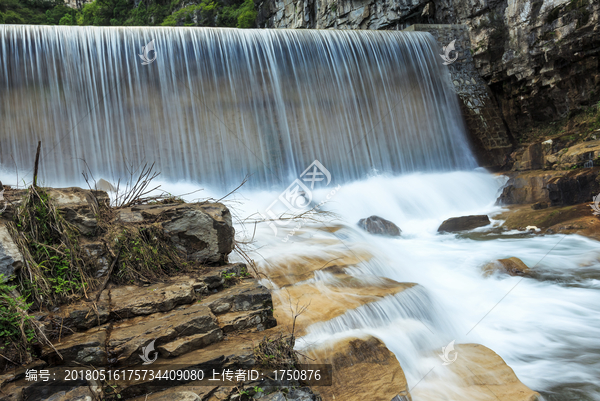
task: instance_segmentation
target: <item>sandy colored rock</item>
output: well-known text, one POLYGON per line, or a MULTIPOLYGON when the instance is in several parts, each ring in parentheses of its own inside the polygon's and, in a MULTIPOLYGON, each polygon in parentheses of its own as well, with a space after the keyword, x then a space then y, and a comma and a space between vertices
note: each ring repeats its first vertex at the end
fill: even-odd
POLYGON ((500 356, 490 349, 482 345, 474 344, 462 344, 456 346, 457 360, 451 364, 434 369, 449 369, 451 374, 428 375, 419 386, 417 386, 411 391, 414 398, 420 401, 438 401, 442 399, 457 399, 473 401, 488 401, 492 399, 500 401, 537 401, 541 399, 539 393, 532 390, 519 381, 513 370, 508 366, 500 356))
POLYGON ((411 400, 404 372, 393 353, 389 351, 382 342, 372 336, 364 338, 349 338, 311 351, 310 356, 316 358, 318 362, 310 362, 314 363, 333 364, 333 382, 331 387, 319 387, 317 390, 324 401, 342 400, 347 401, 389 401, 397 395, 404 396, 407 401, 411 400))
MULTIPOLYGON (((277 259, 270 261, 270 265, 264 269, 265 274, 279 287, 287 286, 298 282, 307 280, 313 277, 315 271, 322 271, 341 272, 344 268, 356 265, 362 262, 368 261, 373 257, 367 250, 358 248, 351 253, 344 251, 333 250, 325 255, 286 255, 285 259, 277 259)), ((339 239, 327 241, 332 247, 340 244, 339 239)), ((310 242, 306 240, 306 247, 310 246, 310 242)), ((321 246, 325 241, 319 239, 321 246)))
POLYGON ((291 328, 293 316, 290 310, 290 301, 292 309, 295 309, 297 304, 301 308, 306 306, 306 311, 299 315, 296 320, 296 335, 303 335, 309 325, 319 322, 327 321, 368 303, 379 301, 384 297, 397 294, 416 285, 412 283, 399 283, 390 279, 383 279, 375 283, 365 283, 358 279, 350 276, 340 276, 335 285, 307 284, 291 286, 274 292, 273 297, 275 318, 280 326, 291 328))
POLYGON ((483 268, 484 273, 488 275, 498 271, 506 273, 512 276, 531 276, 532 273, 528 266, 518 258, 514 257, 509 258, 496 260, 485 265, 483 268))
POLYGON ((554 207, 538 210, 532 210, 530 206, 526 205, 511 206, 508 211, 498 215, 494 218, 505 220, 503 227, 510 230, 517 229, 524 230, 526 226, 535 226, 541 229, 541 233, 549 234, 553 233, 560 234, 580 234, 600 241, 600 216, 593 215, 591 207, 592 203, 585 203, 571 206, 559 207, 554 207))

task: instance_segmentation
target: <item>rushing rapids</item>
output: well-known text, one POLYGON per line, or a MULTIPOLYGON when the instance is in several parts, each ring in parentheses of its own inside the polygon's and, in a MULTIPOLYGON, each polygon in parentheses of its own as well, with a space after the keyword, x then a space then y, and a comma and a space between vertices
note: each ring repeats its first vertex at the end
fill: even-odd
POLYGON ((252 182, 269 185, 286 183, 317 158, 340 179, 356 179, 372 169, 393 172, 429 171, 475 167, 464 134, 460 110, 448 76, 434 51, 436 43, 428 33, 331 31, 140 28, 116 28, 1 25, 0 30, 0 129, 3 133, 0 162, 6 168, 31 169, 31 154, 40 138, 44 149, 41 172, 47 184, 78 179, 86 163, 94 174, 113 179, 144 162, 155 162, 158 170, 170 180, 194 180, 215 185, 238 183, 248 174, 253 174, 252 182), (142 66, 142 47, 154 39, 156 61, 142 66))

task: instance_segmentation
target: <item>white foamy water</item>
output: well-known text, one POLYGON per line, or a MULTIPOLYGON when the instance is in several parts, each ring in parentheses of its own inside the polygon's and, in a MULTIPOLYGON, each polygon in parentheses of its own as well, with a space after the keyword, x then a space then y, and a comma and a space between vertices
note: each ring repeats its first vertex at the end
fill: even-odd
MULTIPOLYGON (((325 255, 332 250, 331 244, 319 246, 319 239, 336 238, 343 242, 336 249, 345 253, 361 247, 369 250, 375 258, 348 269, 347 273, 363 279, 385 277, 401 282, 415 282, 418 286, 373 304, 367 304, 329 321, 313 324, 298 346, 314 345, 338 337, 369 334, 379 338, 395 353, 405 372, 411 388, 433 367, 438 366, 430 376, 443 375, 441 361, 430 357, 453 339, 458 343, 480 343, 494 350, 512 367, 521 381, 532 389, 543 392, 547 399, 599 400, 600 354, 600 243, 577 235, 515 236, 462 238, 452 234, 437 235, 439 224, 448 217, 475 214, 495 214, 501 209, 493 204, 505 179, 479 171, 435 174, 418 174, 395 177, 379 176, 343 185, 335 196, 324 208, 337 214, 325 222, 308 224, 287 242, 281 241, 293 226, 278 227, 278 237, 264 224, 258 224, 255 247, 260 250, 254 256, 266 272, 272 262, 294 257, 325 255), (489 261, 514 256, 520 258, 537 273, 538 278, 522 278, 505 275, 483 276, 480 268, 489 261), (355 223, 360 219, 375 214, 394 222, 403 230, 402 238, 396 239, 373 236, 359 230, 355 223), (317 229, 324 224, 342 224, 344 228, 332 234, 317 229), (310 246, 302 244, 310 238, 310 246)), ((244 193, 246 200, 236 206, 239 213, 247 215, 264 209, 280 194, 276 192, 244 193)), ((331 274, 317 273, 312 281, 332 280, 331 274)), ((315 191, 314 201, 319 202, 328 191, 315 191)))

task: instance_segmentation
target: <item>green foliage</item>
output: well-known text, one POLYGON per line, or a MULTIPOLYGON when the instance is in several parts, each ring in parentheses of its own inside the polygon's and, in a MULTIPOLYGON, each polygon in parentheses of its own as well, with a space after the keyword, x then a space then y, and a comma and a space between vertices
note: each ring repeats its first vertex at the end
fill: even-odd
POLYGON ((85 4, 83 8, 79 10, 71 9, 64 4, 64 0, 0 0, 0 23, 13 24, 77 25, 115 26, 198 26, 251 28, 256 26, 257 11, 253 0, 236 0, 224 2, 224 0, 201 0, 196 4, 188 4, 182 8, 182 0, 149 0, 139 3, 136 8, 133 2, 126 0, 98 0, 85 4))
POLYGON ((4 277, 0 273, 0 343, 6 346, 18 344, 24 339, 26 343, 31 341, 35 336, 35 332, 29 321, 32 317, 24 312, 32 305, 26 303, 23 297, 19 296, 15 298, 13 295, 17 285, 9 285, 4 282, 4 277))
POLYGON ((119 262, 112 277, 114 283, 127 284, 139 282, 152 282, 159 278, 164 278, 170 273, 184 270, 187 265, 179 256, 176 251, 170 244, 170 239, 166 237, 160 225, 152 225, 144 227, 127 227, 117 226, 109 228, 109 242, 115 249, 115 253, 120 250, 119 262))
POLYGON ((15 225, 20 234, 17 238, 22 251, 28 260, 29 271, 21 280, 22 292, 26 299, 35 300, 38 306, 44 304, 51 305, 62 302, 69 297, 83 293, 86 287, 85 280, 81 272, 80 259, 76 257, 78 246, 76 236, 77 230, 65 221, 51 202, 47 193, 41 188, 30 188, 15 216, 15 225))

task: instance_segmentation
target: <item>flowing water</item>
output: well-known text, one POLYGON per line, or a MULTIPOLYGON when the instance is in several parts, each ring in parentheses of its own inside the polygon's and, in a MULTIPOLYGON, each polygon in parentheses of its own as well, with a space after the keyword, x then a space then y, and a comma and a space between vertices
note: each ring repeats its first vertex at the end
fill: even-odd
MULTIPOLYGON (((429 390, 445 376, 435 353, 450 342, 483 344, 499 354, 527 386, 543 393, 547 400, 600 400, 600 249, 597 242, 575 235, 486 234, 486 227, 471 237, 435 233, 440 223, 448 217, 470 214, 495 214, 499 209, 493 204, 505 180, 476 169, 466 141, 457 100, 450 87, 448 72, 440 64, 432 37, 422 33, 326 31, 129 28, 96 28, 0 26, 0 162, 3 183, 14 183, 28 171, 37 139, 43 139, 43 180, 47 185, 82 184, 80 173, 86 168, 112 182, 143 161, 156 162, 170 193, 185 193, 201 184, 208 188, 201 196, 218 198, 251 173, 250 184, 229 198, 240 239, 254 237, 252 256, 272 279, 264 282, 275 289, 311 286, 329 296, 341 278, 333 272, 318 268, 295 276, 294 268, 343 255, 353 259, 344 272, 378 291, 385 278, 419 284, 381 300, 356 306, 349 298, 336 300, 348 309, 305 326, 297 346, 305 347, 348 336, 369 334, 381 339, 400 361, 416 401, 421 390, 429 390), (290 202, 290 186, 317 159, 324 181, 312 182, 308 200, 333 214, 316 216, 316 221, 264 223, 253 225, 246 217, 285 211, 290 202), (517 256, 537 272, 534 278, 482 275, 481 266, 493 259, 517 256), (358 219, 375 214, 397 223, 403 231, 401 239, 371 236, 355 227, 358 219), (157 60, 143 67, 137 55, 154 38, 157 60)), ((461 399, 449 381, 438 393, 437 399, 461 399)))
POLYGON ((285 183, 316 159, 326 164, 339 179, 355 179, 371 168, 389 172, 432 171, 476 166, 467 146, 459 108, 447 73, 437 59, 435 40, 427 33, 329 31, 141 28, 110 28, 1 25, 0 34, 0 131, 4 135, 0 149, 0 164, 28 171, 38 138, 43 141, 42 178, 74 180, 88 167, 95 174, 111 179, 144 162, 155 163, 166 179, 190 179, 217 186, 239 182, 249 173, 260 186, 285 183), (153 39, 157 60, 145 66, 137 54, 153 39))

